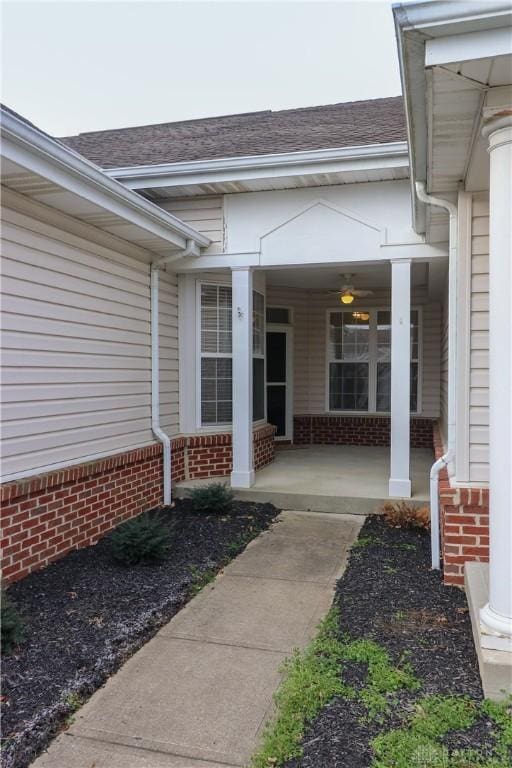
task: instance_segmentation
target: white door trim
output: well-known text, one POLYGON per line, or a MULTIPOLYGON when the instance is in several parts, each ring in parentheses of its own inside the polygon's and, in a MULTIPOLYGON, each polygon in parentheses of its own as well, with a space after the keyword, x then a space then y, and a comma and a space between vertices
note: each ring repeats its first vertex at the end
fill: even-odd
MULTIPOLYGON (((275 332, 281 332, 286 334, 286 366, 285 399, 285 435, 275 437, 275 441, 293 441, 293 344, 293 327, 287 324, 280 324, 266 323, 266 333, 275 332)), ((274 382, 269 384, 266 379, 266 388, 278 383, 274 382)))

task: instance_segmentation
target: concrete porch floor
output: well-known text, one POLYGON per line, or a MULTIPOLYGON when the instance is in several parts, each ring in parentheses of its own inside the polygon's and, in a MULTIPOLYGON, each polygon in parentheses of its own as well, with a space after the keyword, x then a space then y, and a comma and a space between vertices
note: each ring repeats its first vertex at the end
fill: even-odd
MULTIPOLYGON (((358 446, 334 446, 315 445, 277 448, 274 462, 256 473, 255 483, 251 489, 236 491, 236 499, 271 502, 282 509, 360 514, 369 514, 377 511, 384 502, 389 500, 388 491, 389 469, 389 448, 358 446)), ((412 504, 421 505, 429 501, 429 475, 434 453, 429 449, 411 449, 411 476, 413 491, 412 504)), ((190 480, 178 483, 174 491, 177 497, 187 496, 192 488, 218 481, 229 482, 229 478, 210 478, 198 480, 190 480)))

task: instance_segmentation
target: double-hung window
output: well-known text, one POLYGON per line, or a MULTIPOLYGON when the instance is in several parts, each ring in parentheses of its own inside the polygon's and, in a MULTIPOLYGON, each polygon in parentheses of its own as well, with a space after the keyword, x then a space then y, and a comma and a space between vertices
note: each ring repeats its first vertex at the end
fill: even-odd
POLYGON ((368 410, 369 402, 369 350, 370 346, 369 319, 368 313, 358 312, 339 311, 330 313, 329 334, 329 410, 340 410, 359 411, 368 410))
MULTIPOLYGON (((200 284, 200 386, 201 426, 229 425, 232 421, 232 290, 230 286, 210 284, 200 284)), ((265 306, 264 297, 261 293, 253 291, 253 316, 252 320, 253 336, 253 421, 263 420, 265 416, 265 306)))
POLYGON ((232 419, 232 290, 230 286, 207 284, 200 284, 200 347, 201 425, 206 426, 231 424, 232 419))
MULTIPOLYGON (((330 312, 328 326, 328 398, 330 411, 352 411, 389 412, 391 408, 391 312, 387 310, 340 310, 330 312)), ((420 314, 418 310, 411 310, 411 367, 410 408, 411 412, 417 412, 419 403, 418 397, 420 354, 420 314)))

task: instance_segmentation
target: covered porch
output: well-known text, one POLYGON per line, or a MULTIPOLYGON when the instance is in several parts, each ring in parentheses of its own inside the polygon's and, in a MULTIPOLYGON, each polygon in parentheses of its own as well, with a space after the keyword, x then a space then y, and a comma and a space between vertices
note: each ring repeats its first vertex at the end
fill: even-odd
MULTIPOLYGON (((377 512, 388 499, 389 461, 389 449, 384 447, 335 445, 309 445, 305 446, 284 446, 276 450, 274 462, 256 472, 254 484, 249 489, 235 489, 237 499, 259 502, 271 502, 281 509, 358 514, 366 515, 377 512)), ((429 502, 429 473, 433 458, 433 451, 426 448, 412 448, 411 453, 411 480, 414 491, 410 503, 419 507, 429 502)), ((195 487, 212 483, 212 478, 183 481, 176 486, 175 495, 183 498, 195 487)), ((215 479, 230 485, 230 476, 215 479)))

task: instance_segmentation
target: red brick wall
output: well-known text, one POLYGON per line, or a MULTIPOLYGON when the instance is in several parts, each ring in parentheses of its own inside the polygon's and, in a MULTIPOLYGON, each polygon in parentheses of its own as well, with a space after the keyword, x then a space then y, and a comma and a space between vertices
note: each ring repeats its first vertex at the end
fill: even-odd
MULTIPOLYGON (((231 433, 209 435, 196 435, 185 438, 188 467, 187 478, 193 479, 228 475, 232 469, 232 438, 231 433)), ((265 425, 254 430, 253 437, 255 470, 260 469, 274 460, 274 436, 276 429, 273 425, 265 425)))
MULTIPOLYGON (((105 534, 121 522, 162 503, 162 448, 159 443, 146 448, 114 455, 98 461, 75 466, 1 486, 1 517, 2 577, 7 582, 15 581, 61 557, 71 550, 94 544, 105 534)), ((188 477, 210 477, 229 474, 232 464, 231 434, 176 437, 172 442, 172 480, 177 483, 188 477)), ((254 431, 255 464, 258 469, 274 459, 274 428, 268 425, 254 431)))
POLYGON ((254 432, 254 464, 256 470, 260 469, 274 461, 275 449, 274 437, 277 428, 272 425, 267 425, 254 432))
MULTIPOLYGON (((360 416, 302 415, 294 417, 294 444, 336 444, 370 446, 381 446, 385 447, 390 445, 390 416, 360 416)), ((415 448, 431 448, 433 440, 433 430, 434 420, 426 418, 411 418, 411 446, 415 448)))
MULTIPOLYGON (((485 488, 451 488, 447 472, 443 470, 440 474, 439 492, 444 583, 463 586, 464 580, 464 564, 469 561, 489 561, 489 490, 485 488)), ((443 454, 444 450, 439 430, 436 425, 434 432, 434 447, 437 459, 443 454)))
MULTIPOLYGON (((60 557, 70 550, 93 544, 103 535, 121 522, 161 503, 162 499, 162 449, 160 443, 145 448, 15 482, 4 484, 1 488, 2 512, 2 576, 7 581, 14 581, 60 557)), ((176 451, 178 461, 173 475, 179 479, 180 444, 176 451)))

